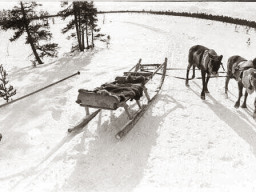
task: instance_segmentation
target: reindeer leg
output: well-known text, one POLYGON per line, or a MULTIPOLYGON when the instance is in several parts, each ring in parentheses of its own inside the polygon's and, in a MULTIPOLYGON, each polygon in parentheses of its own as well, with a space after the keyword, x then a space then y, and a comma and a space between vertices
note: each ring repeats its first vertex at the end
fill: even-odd
POLYGON ((211 76, 207 73, 206 81, 205 86, 205 93, 209 93, 208 88, 208 84, 210 77, 211 76))
POLYGON ((248 93, 246 89, 245 88, 245 92, 244 101, 241 107, 242 108, 247 108, 246 101, 247 101, 248 93))
POLYGON ((196 78, 195 77, 195 66, 193 64, 193 70, 192 79, 196 78))
POLYGON ((237 108, 239 108, 240 104, 240 100, 242 96, 242 92, 243 86, 241 81, 238 81, 238 89, 239 93, 238 96, 238 100, 236 102, 234 107, 237 108))
POLYGON ((189 81, 188 83, 189 79, 189 72, 192 65, 193 64, 189 63, 187 68, 186 79, 185 85, 188 87, 189 85, 189 81))
POLYGON ((255 97, 254 103, 254 107, 255 107, 253 115, 253 118, 256 119, 256 99, 255 97))
POLYGON ((225 81, 225 93, 227 99, 228 97, 228 85, 229 83, 230 77, 228 74, 225 81))
POLYGON ((205 100, 205 83, 206 85, 205 78, 205 73, 202 69, 201 71, 202 79, 202 84, 203 86, 201 94, 201 99, 204 100, 205 100))

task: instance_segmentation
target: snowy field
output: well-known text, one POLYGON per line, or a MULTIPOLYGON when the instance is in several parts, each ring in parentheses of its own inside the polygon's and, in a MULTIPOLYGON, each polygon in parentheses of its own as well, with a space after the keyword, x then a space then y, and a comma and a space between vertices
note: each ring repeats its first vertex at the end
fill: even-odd
MULTIPOLYGON (((51 27, 54 37, 53 41, 61 46, 59 58, 46 61, 46 64, 33 68, 30 61, 31 48, 24 44, 24 37, 12 44, 8 42, 9 33, 0 32, 1 43, 0 60, 8 71, 10 83, 17 89, 17 98, 72 74, 79 70, 81 74, 25 99, 0 109, 0 133, 4 134, 0 146, 0 177, 1 191, 34 191, 93 192, 98 191, 103 192, 184 191, 228 192, 241 191, 251 192, 256 191, 256 123, 252 116, 255 94, 248 96, 248 109, 237 109, 233 107, 238 95, 236 82, 232 79, 229 84, 229 99, 224 96, 224 78, 210 79, 209 90, 205 101, 200 100, 201 80, 192 80, 188 89, 184 80, 176 79, 172 76, 185 77, 185 71, 168 71, 162 91, 153 104, 127 136, 118 142, 114 136, 128 119, 122 109, 113 112, 103 111, 87 126, 82 130, 69 135, 66 130, 76 125, 85 115, 84 109, 75 103, 79 88, 92 89, 112 80, 117 76, 130 69, 141 58, 143 63, 163 63, 166 56, 168 60, 168 67, 186 68, 188 51, 191 46, 201 44, 213 49, 224 56, 223 61, 225 69, 227 60, 231 56, 237 54, 249 59, 255 58, 256 42, 256 32, 252 29, 247 33, 244 27, 238 27, 235 32, 235 25, 198 19, 156 15, 132 14, 106 14, 103 25, 103 15, 98 16, 102 32, 111 36, 111 40, 109 50, 104 43, 98 43, 93 51, 69 55, 71 44, 59 30, 68 22, 57 19, 51 27), (251 45, 245 42, 251 37, 251 45)), ((196 76, 201 75, 197 71, 196 76)))

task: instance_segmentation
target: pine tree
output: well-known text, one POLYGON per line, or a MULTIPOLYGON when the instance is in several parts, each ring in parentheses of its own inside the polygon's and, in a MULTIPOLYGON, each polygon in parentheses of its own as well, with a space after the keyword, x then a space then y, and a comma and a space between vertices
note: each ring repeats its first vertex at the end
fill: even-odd
MULTIPOLYGON (((64 20, 68 17, 72 16, 73 18, 61 32, 66 33, 71 30, 75 29, 77 33, 75 33, 78 43, 78 47, 80 51, 82 51, 86 48, 93 47, 94 45, 94 32, 98 32, 97 25, 97 10, 94 6, 93 2, 89 3, 86 1, 75 1, 71 3, 73 4, 69 4, 66 2, 62 3, 62 6, 66 7, 65 9, 59 12, 59 16, 60 14, 64 20), (91 34, 91 47, 89 44, 89 37, 91 34), (86 38, 86 47, 85 44, 85 40, 84 35, 86 38)), ((74 32, 70 35, 74 36, 74 32)))
POLYGON ((97 29, 97 20, 98 22, 97 15, 97 10, 94 6, 93 2, 90 2, 89 5, 89 24, 91 31, 91 39, 92 49, 94 46, 94 32, 99 32, 100 30, 101 29, 97 29))
POLYGON ((7 85, 9 81, 7 81, 7 78, 6 80, 8 74, 7 74, 2 65, 0 65, 0 76, 1 74, 0 79, 0 97, 1 97, 5 100, 7 101, 5 102, 9 102, 10 97, 11 97, 16 94, 16 90, 13 89, 13 86, 10 85, 9 88, 7 85))
POLYGON ((9 30, 11 29, 15 31, 14 35, 10 40, 11 42, 16 40, 20 37, 25 33, 27 34, 26 39, 26 44, 30 44, 32 50, 35 57, 35 61, 39 64, 43 64, 41 59, 45 56, 56 57, 57 55, 57 51, 58 45, 55 43, 49 43, 42 45, 39 44, 40 41, 48 41, 52 38, 52 34, 49 31, 49 23, 42 20, 37 19, 42 18, 49 14, 46 12, 40 12, 38 16, 35 10, 36 8, 42 5, 35 2, 28 2, 26 3, 20 2, 20 7, 16 6, 11 10, 8 11, 8 14, 3 17, 1 28, 4 30, 9 30))
MULTIPOLYGON (((75 1, 70 4, 67 3, 69 2, 62 2, 61 6, 66 8, 58 13, 62 18, 64 20, 67 18, 71 16, 75 17, 74 18, 70 20, 70 21, 65 28, 62 29, 62 33, 64 33, 64 34, 71 30, 75 28, 76 30, 76 35, 78 43, 79 50, 82 51, 83 51, 83 49, 81 39, 81 28, 80 30, 81 22, 81 18, 78 16, 82 15, 78 13, 80 13, 80 2, 77 2, 75 1)), ((71 36, 75 36, 72 32, 71 36)))
MULTIPOLYGON (((82 13, 82 21, 84 25, 83 26, 82 31, 83 35, 82 33, 83 39, 83 46, 84 44, 84 35, 87 37, 86 38, 86 46, 87 44, 86 48, 90 47, 89 46, 89 34, 88 30, 89 20, 89 16, 90 12, 89 7, 89 3, 87 2, 83 2, 82 7, 81 5, 82 13), (84 33, 84 29, 85 30, 85 34, 84 33)), ((85 49, 85 46, 84 47, 85 49)))

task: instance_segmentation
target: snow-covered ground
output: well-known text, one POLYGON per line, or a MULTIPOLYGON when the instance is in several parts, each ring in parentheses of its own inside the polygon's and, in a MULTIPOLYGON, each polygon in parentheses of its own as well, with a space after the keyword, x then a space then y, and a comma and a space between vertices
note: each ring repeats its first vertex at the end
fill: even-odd
POLYGON ((235 81, 231 79, 229 98, 225 100, 224 91, 225 78, 211 79, 209 83, 209 91, 204 102, 200 98, 201 80, 192 80, 188 89, 184 81, 171 77, 176 76, 185 77, 185 71, 169 71, 163 89, 157 99, 128 135, 118 142, 114 136, 127 120, 126 115, 122 109, 113 112, 103 111, 87 126, 82 130, 69 135, 66 130, 76 125, 85 115, 84 109, 75 103, 79 88, 92 89, 106 82, 112 81, 115 77, 128 70, 142 58, 142 63, 162 63, 167 56, 169 67, 186 68, 188 51, 192 45, 201 44, 213 49, 224 56, 223 61, 225 68, 227 60, 230 56, 237 54, 249 59, 255 58, 256 34, 252 28, 247 34, 244 27, 239 27, 236 33, 234 25, 190 18, 137 14, 106 14, 104 26, 102 21, 103 15, 98 16, 103 33, 111 35, 110 49, 100 42, 93 51, 68 55, 71 44, 59 31, 65 22, 57 19, 51 29, 54 34, 54 41, 60 44, 60 57, 34 69, 29 60, 30 49, 21 39, 13 44, 8 43, 9 32, 0 33, 1 42, 0 61, 6 68, 12 85, 17 89, 17 98, 74 73, 80 70, 81 74, 25 99, 0 109, 0 132, 4 135, 0 145, 0 177, 1 191, 102 191, 106 192, 177 191, 256 191, 256 123, 252 116, 255 94, 248 96, 248 109, 235 109, 233 105, 237 97, 237 86, 235 81), (250 36, 252 43, 248 46, 246 42, 250 36))

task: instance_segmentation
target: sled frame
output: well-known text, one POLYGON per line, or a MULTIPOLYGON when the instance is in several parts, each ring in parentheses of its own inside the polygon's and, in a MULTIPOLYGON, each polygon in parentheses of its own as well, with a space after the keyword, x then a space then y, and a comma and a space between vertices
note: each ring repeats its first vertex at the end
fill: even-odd
POLYGON ((85 92, 80 91, 77 102, 81 106, 85 108, 86 117, 76 126, 67 130, 70 132, 81 129, 87 125, 102 109, 109 110, 115 110, 120 107, 123 107, 128 117, 128 121, 115 136, 118 140, 122 138, 132 129, 139 120, 149 107, 152 102, 154 101, 162 87, 166 75, 167 63, 167 59, 166 57, 164 63, 160 64, 141 64, 141 59, 138 60, 140 61, 127 72, 124 72, 125 77, 130 74, 133 75, 142 75, 148 78, 147 79, 144 85, 143 90, 144 94, 147 99, 147 105, 141 105, 140 101, 136 100, 139 110, 132 115, 130 112, 128 104, 126 102, 131 98, 126 98, 124 102, 119 102, 112 96, 107 96, 97 95, 93 92, 91 96, 89 92, 85 92), (154 95, 151 98, 145 85, 157 74, 161 74, 162 76, 154 95), (89 104, 84 104, 82 100, 87 101, 88 97, 97 97, 92 99, 96 100, 95 101, 103 99, 107 100, 107 102, 103 104, 102 102, 95 103, 88 105, 89 104), (93 108, 98 109, 91 114, 89 108, 93 108), (158 73, 161 69, 163 73, 158 73), (84 93, 87 95, 84 97, 84 93))

